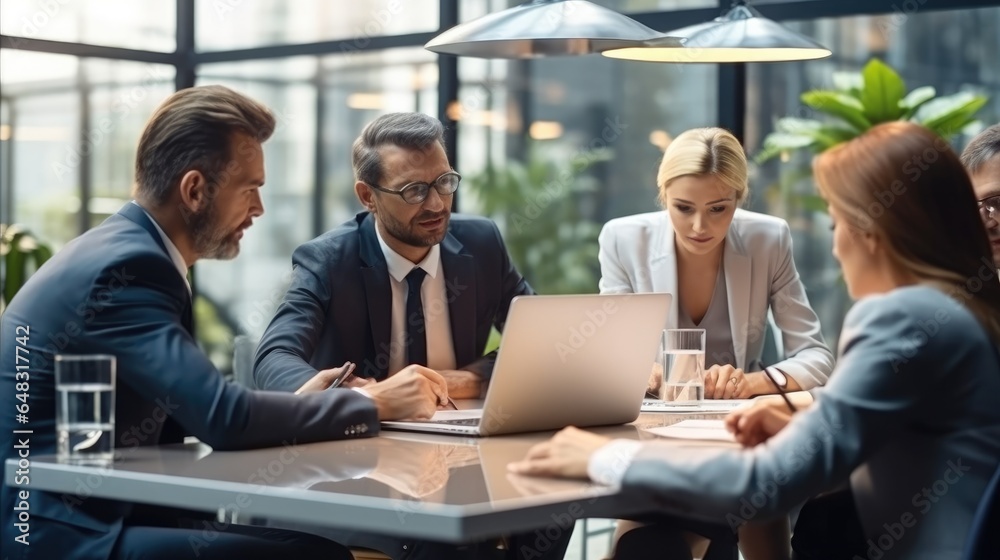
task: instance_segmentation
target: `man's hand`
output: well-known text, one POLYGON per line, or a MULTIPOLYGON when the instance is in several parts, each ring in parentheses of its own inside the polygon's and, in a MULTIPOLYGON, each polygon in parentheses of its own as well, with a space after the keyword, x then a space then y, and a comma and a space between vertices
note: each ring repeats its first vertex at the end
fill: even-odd
POLYGON ((469 371, 463 370, 442 370, 439 372, 446 382, 449 396, 454 399, 478 399, 481 395, 482 380, 479 375, 469 371))
POLYGON ((368 393, 374 401, 377 408, 380 420, 417 419, 426 419, 432 417, 439 404, 448 404, 448 392, 447 385, 443 377, 433 370, 422 366, 410 365, 384 381, 365 386, 364 391, 368 393))
POLYGON ((784 401, 780 399, 757 399, 752 406, 735 410, 725 418, 725 426, 734 435, 736 440, 746 447, 753 447, 767 440, 779 432, 790 422, 792 415, 784 401))
POLYGON ((330 387, 333 382, 342 375, 350 376, 355 368, 355 364, 351 362, 345 362, 345 364, 339 367, 322 370, 298 389, 295 394, 309 393, 322 391, 330 387))

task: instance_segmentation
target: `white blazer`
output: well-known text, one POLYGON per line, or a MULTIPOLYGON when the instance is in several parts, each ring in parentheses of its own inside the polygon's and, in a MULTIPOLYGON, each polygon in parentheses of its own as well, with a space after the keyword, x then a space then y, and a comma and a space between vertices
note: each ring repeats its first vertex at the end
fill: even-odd
MULTIPOLYGON (((794 378, 804 390, 825 384, 833 368, 834 357, 823 339, 818 318, 810 306, 792 258, 792 241, 788 224, 780 218, 738 209, 726 236, 723 259, 733 346, 737 358, 734 366, 747 371, 754 371, 766 365, 773 365, 794 378), (761 364, 769 307, 777 327, 781 330, 785 359, 777 364, 761 364)), ((674 295, 665 328, 676 328, 678 320, 677 275, 674 235, 668 212, 660 211, 615 219, 606 223, 599 236, 601 273, 600 293, 666 292, 674 295)))

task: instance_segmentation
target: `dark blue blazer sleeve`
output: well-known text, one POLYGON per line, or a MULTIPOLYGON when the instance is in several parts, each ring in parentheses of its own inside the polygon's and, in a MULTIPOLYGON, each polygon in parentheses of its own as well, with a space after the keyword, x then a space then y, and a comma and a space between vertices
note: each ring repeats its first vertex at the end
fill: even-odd
MULTIPOLYGON (((319 371, 310 363, 324 332, 328 305, 332 296, 327 270, 328 264, 319 245, 308 243, 297 248, 292 257, 293 267, 291 284, 281 304, 259 343, 255 358, 254 376, 257 387, 278 391, 295 391, 319 371)), ((340 344, 338 340, 323 340, 322 344, 333 345, 340 344)), ((333 348, 331 354, 339 354, 333 348)))
POLYGON ((302 443, 346 437, 352 426, 367 424, 367 436, 378 432, 377 412, 370 399, 352 390, 336 390, 304 395, 249 390, 226 381, 182 326, 175 284, 183 282, 167 259, 151 254, 147 257, 134 258, 127 266, 144 272, 119 291, 95 317, 89 328, 89 338, 104 351, 118 355, 118 370, 126 374, 122 379, 144 400, 168 402, 174 419, 189 432, 216 449, 242 449, 278 445, 293 440, 302 443))

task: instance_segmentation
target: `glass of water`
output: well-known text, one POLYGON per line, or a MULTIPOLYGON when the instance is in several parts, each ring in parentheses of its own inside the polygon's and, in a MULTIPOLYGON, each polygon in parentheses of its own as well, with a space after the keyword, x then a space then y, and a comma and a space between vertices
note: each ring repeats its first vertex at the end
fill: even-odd
POLYGON ((661 364, 663 375, 663 381, 661 385, 660 399, 678 404, 699 405, 704 398, 704 370, 706 333, 704 329, 665 329, 662 334, 661 345, 661 364))
POLYGON ((114 443, 116 360, 112 355, 96 354, 92 355, 57 355, 55 359, 55 373, 57 397, 56 407, 57 457, 62 462, 89 464, 104 464, 113 459, 114 443))

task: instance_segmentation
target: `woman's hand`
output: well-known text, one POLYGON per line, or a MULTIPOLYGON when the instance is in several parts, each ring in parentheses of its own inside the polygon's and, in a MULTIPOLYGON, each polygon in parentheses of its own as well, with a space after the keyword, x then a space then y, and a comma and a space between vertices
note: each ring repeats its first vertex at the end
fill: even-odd
POLYGON ((734 434, 736 440, 745 447, 753 447, 767 440, 782 430, 792 418, 792 414, 782 400, 763 399, 758 399, 752 406, 735 410, 724 419, 727 430, 734 434))
POLYGON ((647 393, 654 398, 660 398, 660 391, 662 383, 663 373, 661 364, 655 362, 652 367, 650 376, 648 382, 647 393))
POLYGON ((706 371, 704 378, 705 398, 710 399, 726 399, 743 398, 744 390, 748 385, 745 374, 742 369, 736 368, 731 365, 714 365, 706 371))
POLYGON ((592 454, 608 443, 611 439, 572 427, 568 427, 559 432, 551 440, 532 446, 525 459, 508 465, 509 470, 518 474, 567 478, 588 479, 588 465, 592 454))
POLYGON ((777 393, 776 389, 763 372, 746 373, 742 370, 728 365, 715 365, 708 369, 704 377, 705 389, 705 398, 712 399, 747 399, 759 395, 777 393))

